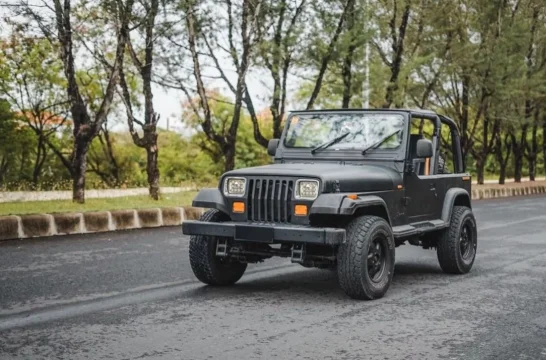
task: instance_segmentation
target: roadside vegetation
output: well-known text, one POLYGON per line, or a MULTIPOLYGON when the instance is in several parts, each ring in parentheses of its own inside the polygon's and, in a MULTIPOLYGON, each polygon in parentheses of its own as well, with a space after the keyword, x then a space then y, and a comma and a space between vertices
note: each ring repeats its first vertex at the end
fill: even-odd
MULTIPOLYGON (((494 1, 488 0, 437 1, 385 0, 240 0, 236 1, 124 0, 86 1, 74 0, 54 0, 37 7, 26 1, 10 1, 0 25, 0 190, 73 190, 73 202, 85 203, 85 188, 149 187, 151 203, 169 201, 157 191, 162 186, 213 184, 224 170, 270 163, 265 149, 270 138, 279 137, 289 109, 362 108, 368 101, 370 108, 428 108, 454 118, 459 127, 466 167, 480 183, 492 177, 502 184, 508 178, 536 177, 544 175, 546 120, 546 3, 541 0, 494 1), (161 119, 152 99, 157 88, 173 91, 179 95, 183 118, 174 120, 161 119)), ((41 205, 30 203, 25 205, 37 212, 41 205)))
POLYGON ((193 191, 164 194, 160 200, 156 201, 147 196, 133 196, 114 198, 87 199, 85 204, 79 204, 69 200, 39 201, 0 203, 0 216, 5 215, 19 215, 30 214, 78 212, 108 210, 149 208, 166 207, 179 207, 190 206, 193 198, 197 193, 193 191))

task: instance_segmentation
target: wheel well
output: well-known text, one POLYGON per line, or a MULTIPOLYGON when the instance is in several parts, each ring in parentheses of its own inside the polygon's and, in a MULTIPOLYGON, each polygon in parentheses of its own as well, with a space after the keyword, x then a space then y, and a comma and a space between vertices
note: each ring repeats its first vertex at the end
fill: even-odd
POLYGON ((353 217, 357 217, 365 215, 370 215, 377 216, 382 218, 390 224, 390 220, 387 212, 384 206, 380 205, 374 205, 370 206, 366 206, 358 208, 355 212, 353 216, 353 217))
POLYGON ((352 220, 357 217, 365 215, 371 215, 380 217, 384 219, 390 225, 391 225, 387 211, 384 206, 380 205, 372 205, 368 206, 364 206, 359 208, 351 215, 345 215, 319 214, 315 214, 311 216, 310 221, 312 225, 320 226, 333 227, 344 227, 352 220))
POLYGON ((453 206, 465 206, 471 208, 471 204, 469 196, 465 194, 459 194, 455 199, 453 206))

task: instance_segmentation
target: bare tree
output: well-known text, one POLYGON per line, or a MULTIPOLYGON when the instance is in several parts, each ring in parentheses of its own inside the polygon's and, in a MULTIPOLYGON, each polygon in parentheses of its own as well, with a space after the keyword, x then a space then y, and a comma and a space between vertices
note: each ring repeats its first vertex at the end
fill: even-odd
POLYGON ((348 11, 346 24, 348 35, 348 44, 343 61, 342 70, 343 87, 342 104, 342 108, 349 108, 349 106, 352 94, 352 86, 353 74, 352 70, 355 51, 358 45, 357 41, 358 39, 358 33, 363 29, 356 29, 357 23, 356 19, 357 17, 355 9, 355 0, 348 0, 348 11))
POLYGON ((113 188, 118 187, 122 184, 122 167, 114 150, 114 140, 111 135, 108 126, 108 121, 105 121, 99 134, 96 138, 98 141, 98 146, 92 146, 88 155, 88 162, 89 170, 99 176, 104 183, 113 188))
MULTIPOLYGON (((207 138, 221 148, 225 158, 225 171, 233 169, 235 165, 236 138, 241 116, 243 100, 247 92, 246 77, 250 64, 253 50, 258 42, 259 34, 257 30, 258 22, 261 12, 262 0, 243 0, 240 14, 235 13, 231 0, 224 0, 227 12, 227 28, 228 34, 227 49, 221 44, 215 44, 217 48, 224 48, 229 55, 236 73, 236 84, 230 82, 216 54, 210 39, 204 29, 198 14, 200 9, 195 2, 187 2, 185 18, 186 22, 187 44, 193 66, 192 75, 195 84, 198 97, 198 104, 192 96, 191 89, 182 81, 178 81, 178 86, 186 95, 190 107, 196 116, 207 138), (205 86, 203 71, 203 58, 212 59, 221 79, 227 84, 234 96, 234 110, 231 120, 227 129, 216 129, 213 125, 213 114, 209 103, 210 95, 205 86), (237 46, 235 38, 236 28, 236 20, 240 33, 240 46, 237 46), (203 43, 208 51, 204 55, 200 50, 198 43, 203 43)), ((186 49, 184 45, 178 47, 186 49)))
MULTIPOLYGON (((399 5, 399 0, 392 0, 392 9, 389 9, 391 16, 388 25, 390 33, 390 51, 384 51, 382 46, 378 41, 374 41, 373 44, 385 64, 389 69, 390 73, 389 82, 387 86, 385 98, 383 105, 384 108, 390 108, 394 101, 396 91, 399 89, 399 79, 402 67, 406 42, 406 36, 410 19, 411 9, 411 0, 404 0, 404 4, 400 15, 398 7, 399 5), (398 16, 400 16, 400 20, 398 23, 398 16)), ((418 42, 419 38, 413 40, 418 42)), ((401 104, 396 104, 398 108, 401 104)))
MULTIPOLYGON (((159 0, 142 0, 141 3, 144 9, 145 14, 143 18, 138 20, 143 23, 144 33, 144 59, 140 59, 128 33, 128 48, 133 64, 136 68, 142 82, 142 91, 144 98, 144 121, 138 120, 134 115, 132 102, 124 71, 123 63, 121 63, 120 70, 120 83, 122 90, 122 95, 126 108, 128 127, 134 143, 137 146, 145 149, 147 154, 147 163, 146 170, 150 197, 155 200, 159 200, 160 193, 159 180, 160 175, 158 165, 157 124, 159 120, 159 115, 154 111, 152 86, 152 77, 154 50, 155 39, 157 35, 154 33, 159 6, 159 0), (135 128, 135 123, 141 127, 142 131, 141 137, 135 128)), ((122 17, 119 22, 122 23, 123 19, 122 17)))
MULTIPOLYGON (((271 22, 271 39, 269 39, 267 29, 261 39, 265 45, 259 48, 258 58, 263 62, 269 73, 273 82, 273 92, 271 98, 269 107, 272 118, 272 132, 273 138, 279 138, 282 131, 282 121, 285 113, 287 94, 287 82, 290 68, 294 65, 295 57, 296 47, 300 46, 297 39, 301 39, 301 25, 299 23, 306 6, 306 0, 302 0, 293 7, 285 0, 281 0, 269 12, 269 16, 267 21, 271 22)), ((264 147, 267 147, 268 141, 263 134, 250 93, 247 88, 245 92, 244 101, 253 123, 254 137, 257 142, 264 147)))
POLYGON ((343 30, 345 22, 348 16, 349 12, 354 4, 354 0, 347 0, 343 6, 343 11, 339 18, 336 28, 331 38, 325 53, 320 61, 319 71, 316 78, 313 90, 307 104, 306 109, 308 110, 312 109, 322 87, 322 83, 324 79, 325 74, 329 64, 333 57, 335 52, 339 37, 343 30))
POLYGON ((34 20, 49 41, 58 45, 60 57, 63 63, 63 69, 66 80, 66 90, 73 126, 73 146, 71 155, 68 159, 59 151, 55 151, 70 171, 73 183, 73 202, 85 203, 85 185, 87 165, 87 155, 91 142, 99 134, 102 125, 105 121, 110 110, 119 78, 120 69, 122 64, 129 31, 128 25, 134 0, 116 0, 112 2, 112 8, 121 20, 116 31, 116 48, 113 63, 109 72, 106 89, 96 112, 91 114, 88 105, 83 97, 78 80, 74 50, 74 31, 72 23, 72 4, 70 0, 53 0, 53 4, 44 1, 45 8, 50 9, 54 15, 54 25, 48 24, 46 19, 25 2, 21 2, 21 8, 25 14, 34 20))

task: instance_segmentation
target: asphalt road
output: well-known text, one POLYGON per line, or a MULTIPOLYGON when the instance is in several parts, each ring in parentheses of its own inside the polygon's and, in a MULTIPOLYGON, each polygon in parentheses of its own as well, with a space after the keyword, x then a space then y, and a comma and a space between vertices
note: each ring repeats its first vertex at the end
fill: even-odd
POLYGON ((355 301, 346 297, 337 285, 334 273, 324 270, 306 269, 282 259, 250 266, 242 280, 232 288, 209 288, 195 281, 188 263, 188 238, 182 236, 179 228, 173 228, 4 242, 0 242, 0 359, 337 359, 546 359, 546 196, 474 202, 479 229, 478 255, 472 273, 462 276, 452 276, 441 273, 434 251, 408 246, 399 247, 393 283, 385 298, 370 302, 355 301))

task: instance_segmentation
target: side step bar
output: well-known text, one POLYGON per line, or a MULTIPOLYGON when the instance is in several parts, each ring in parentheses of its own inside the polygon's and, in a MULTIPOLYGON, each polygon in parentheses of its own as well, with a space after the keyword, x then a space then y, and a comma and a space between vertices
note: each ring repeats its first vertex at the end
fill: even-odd
POLYGON ((428 221, 416 223, 409 225, 396 226, 392 228, 393 234, 395 238, 403 238, 412 236, 417 235, 421 235, 428 232, 444 229, 450 225, 441 220, 431 220, 433 221, 428 221))

